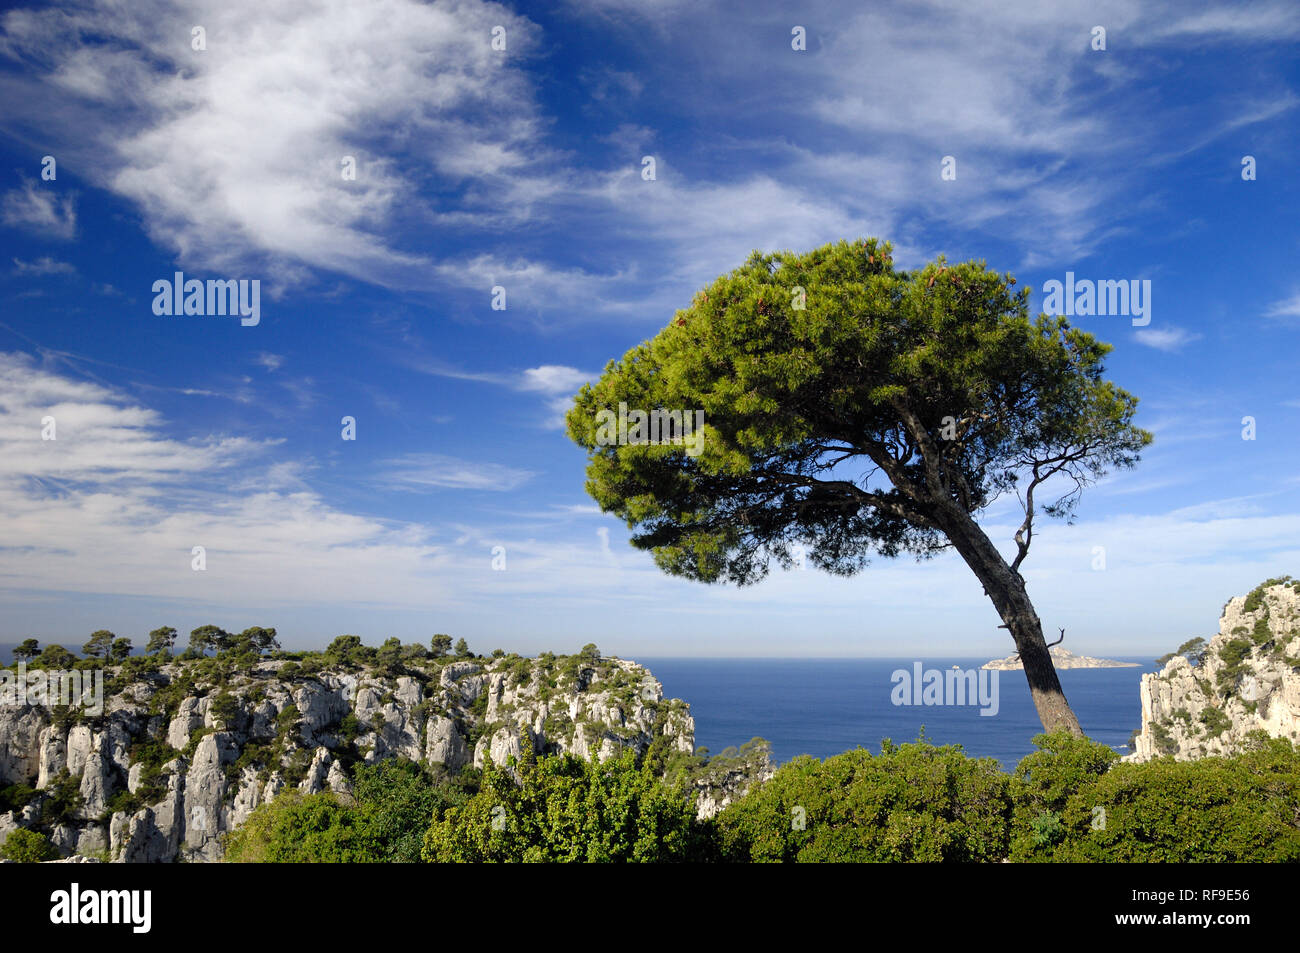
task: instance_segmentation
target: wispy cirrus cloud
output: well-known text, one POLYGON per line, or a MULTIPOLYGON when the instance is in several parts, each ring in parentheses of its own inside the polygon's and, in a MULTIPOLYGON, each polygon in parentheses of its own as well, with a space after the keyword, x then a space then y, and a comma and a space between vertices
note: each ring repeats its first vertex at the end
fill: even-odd
POLYGON ((468 460, 440 454, 413 453, 382 461, 377 465, 380 472, 377 481, 389 488, 412 491, 424 491, 442 489, 505 491, 515 490, 537 475, 531 471, 500 464, 468 460))
POLYGON ((58 274, 77 274, 77 268, 69 262, 57 261, 47 255, 33 261, 24 261, 18 258, 13 258, 16 273, 22 275, 44 276, 58 274))
POLYGON ((595 379, 598 375, 565 365, 547 364, 517 372, 485 372, 465 370, 436 359, 406 356, 405 361, 421 373, 450 379, 484 383, 531 395, 541 395, 545 400, 547 413, 544 423, 550 429, 562 429, 564 415, 571 405, 572 398, 584 383, 595 379))
POLYGON ((1264 313, 1265 317, 1276 319, 1288 320, 1300 317, 1300 291, 1290 297, 1275 302, 1267 308, 1264 313))
POLYGON ((74 196, 60 194, 54 185, 42 186, 33 180, 26 178, 20 186, 5 193, 0 199, 0 219, 5 225, 27 229, 46 237, 64 240, 69 240, 75 237, 77 230, 77 219, 74 196))
POLYGON ((101 384, 79 380, 41 367, 27 355, 0 353, 0 478, 49 480, 58 482, 101 484, 110 482, 137 481, 174 483, 201 473, 210 473, 235 465, 266 445, 238 436, 213 436, 193 441, 181 441, 160 435, 162 420, 158 413, 101 384))

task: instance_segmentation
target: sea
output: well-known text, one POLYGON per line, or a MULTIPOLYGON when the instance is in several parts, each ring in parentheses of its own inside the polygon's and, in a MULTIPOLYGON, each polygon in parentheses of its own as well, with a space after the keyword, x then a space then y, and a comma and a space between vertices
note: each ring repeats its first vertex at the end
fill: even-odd
MULTIPOLYGON (((1031 738, 1042 731, 1023 671, 981 672, 979 677, 998 676, 998 714, 984 717, 978 705, 894 705, 891 700, 897 670, 913 673, 917 659, 858 658, 796 659, 689 658, 637 658, 663 684, 665 696, 689 701, 696 728, 696 744, 715 754, 759 736, 771 743, 774 760, 781 764, 800 754, 823 758, 862 746, 877 753, 884 738, 903 744, 923 736, 933 744, 959 744, 971 756, 996 758, 1008 771, 1034 749, 1031 738)), ((1132 732, 1141 726, 1139 688, 1141 674, 1158 670, 1151 658, 1117 658, 1138 663, 1137 667, 1060 670, 1058 674, 1066 697, 1088 736, 1126 755, 1132 732)), ((979 669, 988 659, 940 658, 920 660, 924 669, 979 669)))

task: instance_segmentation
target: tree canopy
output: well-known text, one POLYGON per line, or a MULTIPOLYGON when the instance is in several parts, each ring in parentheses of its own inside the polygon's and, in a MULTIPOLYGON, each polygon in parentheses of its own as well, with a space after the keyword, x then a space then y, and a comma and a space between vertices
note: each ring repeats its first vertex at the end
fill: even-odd
MULTIPOLYGON (((1028 318, 1028 290, 974 261, 947 267, 942 260, 916 271, 894 270, 889 244, 870 241, 828 245, 803 255, 755 253, 744 266, 712 283, 658 335, 609 364, 599 382, 584 386, 567 418, 569 436, 591 452, 587 489, 599 503, 635 528, 633 544, 651 550, 663 570, 705 581, 753 582, 765 575, 771 557, 788 566, 797 542, 820 569, 847 574, 863 568, 872 550, 889 557, 907 551, 926 556, 949 545, 934 515, 936 492, 971 514, 1020 485, 1029 494, 1053 475, 1068 478, 1070 490, 1048 508, 1055 516, 1069 513, 1082 487, 1113 467, 1130 467, 1151 436, 1131 425, 1137 399, 1101 377, 1108 346, 1059 317, 1028 318), (598 445, 597 414, 622 402, 637 408, 702 409, 706 423, 702 452, 692 458, 681 444, 598 445)), ((1021 533, 1027 548, 1033 521, 1021 533)))
POLYGON ((832 243, 804 254, 755 252, 743 266, 711 283, 657 335, 608 364, 600 380, 582 387, 566 419, 568 434, 589 453, 586 489, 603 509, 627 521, 633 545, 651 551, 661 570, 700 581, 751 584, 766 575, 773 562, 788 567, 799 557, 828 572, 847 575, 861 571, 873 555, 929 557, 952 546, 975 572, 1017 643, 1046 726, 1078 730, 1061 693, 1019 571, 1033 536, 1039 489, 1051 483, 1047 515, 1070 516, 1083 488, 1114 468, 1132 467, 1152 436, 1132 423, 1138 399, 1103 377, 1103 359, 1111 347, 1059 317, 1028 317, 1028 291, 977 261, 948 265, 943 258, 915 271, 894 268, 890 244, 872 240, 832 243), (973 517, 1007 492, 1016 494, 1024 513, 1009 566, 973 517), (637 425, 611 439, 610 413, 661 412, 658 434, 637 425), (674 421, 695 420, 703 412, 703 430, 687 435, 674 421))

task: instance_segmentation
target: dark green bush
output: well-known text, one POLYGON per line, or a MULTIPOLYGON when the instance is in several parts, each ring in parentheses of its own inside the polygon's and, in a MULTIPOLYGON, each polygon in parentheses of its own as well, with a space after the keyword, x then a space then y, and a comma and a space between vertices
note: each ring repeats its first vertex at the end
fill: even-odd
POLYGON ((0 813, 12 811, 20 811, 33 800, 37 792, 34 788, 24 784, 19 784, 0 788, 0 813))
POLYGON ((1217 675, 1216 680, 1220 690, 1229 692, 1235 688, 1244 669, 1245 663, 1251 654, 1252 642, 1244 638, 1234 638, 1221 647, 1219 656, 1224 665, 1217 675))
POLYGON ((1038 852, 1062 840, 1068 833, 1061 817, 1072 795, 1104 775, 1118 759, 1118 754, 1108 746, 1062 732, 1036 735, 1033 741, 1038 750, 1022 759, 1013 773, 1012 795, 1015 803, 1011 858, 1025 860, 1038 859, 1038 852))
POLYGON ((442 817, 448 809, 463 804, 472 793, 467 785, 472 780, 431 773, 413 761, 382 761, 376 765, 358 765, 353 784, 353 796, 362 809, 367 827, 378 852, 379 862, 419 863, 425 831, 434 820, 442 817))
POLYGON ((82 803, 80 791, 80 779, 72 776, 64 769, 44 791, 47 796, 41 807, 41 819, 43 823, 52 825, 70 820, 82 803))
POLYGON ((886 740, 878 757, 862 748, 820 761, 807 756, 797 757, 779 769, 774 776, 725 809, 716 820, 721 859, 739 861, 855 862, 868 861, 992 861, 1007 855, 1012 815, 1011 780, 993 759, 969 759, 958 745, 938 747, 924 742, 895 746, 886 740))
POLYGON ((518 784, 508 771, 490 767, 484 771, 481 790, 462 806, 452 808, 430 826, 424 840, 423 859, 430 861, 502 861, 657 862, 699 859, 704 848, 703 830, 696 824, 693 800, 684 784, 667 785, 629 753, 600 763, 564 756, 549 756, 533 760, 525 754, 518 784))
POLYGON ((226 860, 230 862, 397 863, 419 862, 426 828, 451 807, 465 802, 473 779, 473 771, 455 778, 427 771, 411 761, 386 761, 374 766, 358 765, 351 798, 327 793, 308 796, 292 791, 256 808, 246 824, 228 836, 226 860))
POLYGON ((1134 862, 1259 862, 1300 860, 1300 758, 1287 740, 1269 739, 1258 750, 1232 758, 1212 758, 1181 762, 1166 758, 1143 764, 1120 763, 1070 795, 1061 815, 1066 835, 1057 843, 1012 857, 1019 860, 1134 862))
POLYGON ((1217 737, 1230 727, 1232 723, 1230 718, 1221 709, 1213 707, 1207 707, 1199 714, 1199 720, 1205 725, 1210 737, 1217 737))

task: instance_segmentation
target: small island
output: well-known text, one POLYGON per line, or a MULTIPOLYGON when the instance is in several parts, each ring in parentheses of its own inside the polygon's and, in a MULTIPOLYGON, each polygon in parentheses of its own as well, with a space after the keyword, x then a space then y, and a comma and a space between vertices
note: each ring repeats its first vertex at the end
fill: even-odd
MULTIPOLYGON (((1096 658, 1082 655, 1077 655, 1062 647, 1052 646, 1049 651, 1056 669, 1138 667, 1139 663, 1096 658)), ((1004 658, 992 660, 983 665, 981 669, 1004 671, 1023 669, 1023 665, 1017 653, 1004 658)))

